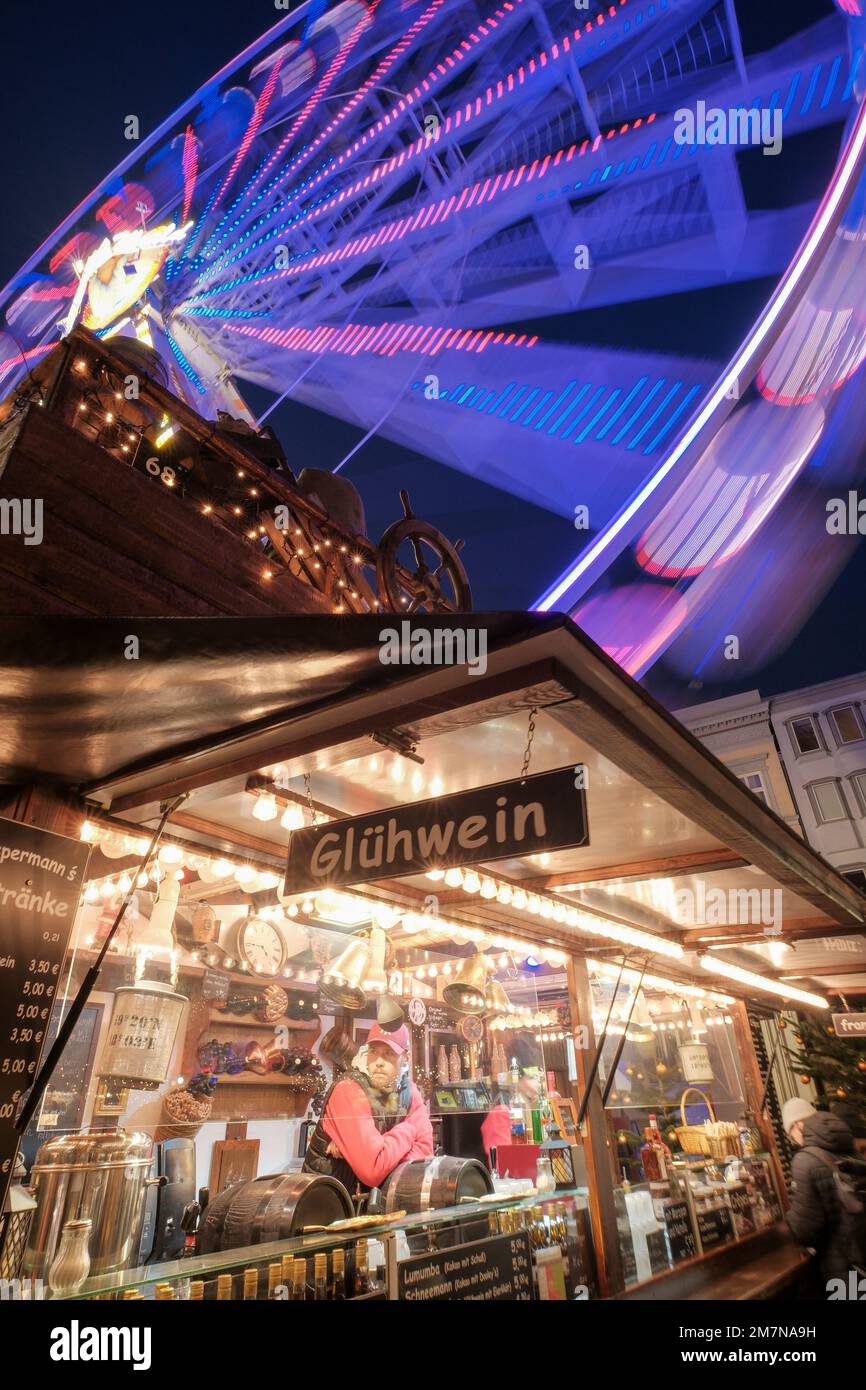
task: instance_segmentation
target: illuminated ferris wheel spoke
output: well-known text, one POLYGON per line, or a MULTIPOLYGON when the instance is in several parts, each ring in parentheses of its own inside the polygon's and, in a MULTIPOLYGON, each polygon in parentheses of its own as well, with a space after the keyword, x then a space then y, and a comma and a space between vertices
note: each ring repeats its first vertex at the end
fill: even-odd
MULTIPOLYGON (((265 416, 283 399, 350 422, 365 445, 377 434, 564 516, 583 503, 592 517, 590 547, 634 497, 647 493, 647 512, 598 565, 601 575, 628 544, 657 584, 685 570, 738 567, 745 538, 798 487, 813 443, 777 434, 782 468, 760 479, 744 472, 752 421, 775 434, 775 411, 843 387, 866 361, 864 318, 837 292, 860 268, 857 238, 799 315, 789 340, 767 357, 758 383, 768 407, 734 431, 739 469, 714 461, 663 510, 650 481, 721 368, 705 345, 696 357, 681 349, 690 291, 782 275, 811 216, 811 205, 761 206, 745 189, 738 150, 676 140, 676 111, 703 101, 727 111, 746 100, 784 113, 785 140, 847 120, 860 97, 863 34, 837 11, 772 49, 743 57, 735 4, 724 0, 592 0, 586 12, 569 0, 334 0, 297 8, 206 85, 61 227, 3 293, 0 353, 2 395, 37 366, 72 318, 107 334, 149 337, 179 391, 201 414, 251 415, 241 399, 245 380, 271 393, 265 416), (630 341, 628 306, 649 297, 658 302, 656 330, 646 314, 643 345, 630 341), (705 538, 697 520, 706 497, 721 519, 719 533, 705 538), (589 326, 591 309, 610 310, 602 343, 589 326), (167 243, 133 244, 155 230, 167 243)), ((443 602, 455 571, 416 534, 400 541, 402 559, 443 602)), ((642 661, 666 646, 689 605, 649 603, 666 635, 639 643, 642 661)), ((592 607, 593 622, 617 621, 618 605, 592 607)))

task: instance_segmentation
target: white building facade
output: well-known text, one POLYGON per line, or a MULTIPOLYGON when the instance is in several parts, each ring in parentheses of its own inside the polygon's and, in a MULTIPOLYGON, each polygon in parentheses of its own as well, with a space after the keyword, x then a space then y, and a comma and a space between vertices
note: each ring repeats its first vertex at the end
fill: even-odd
POLYGON ((801 833, 835 867, 866 892, 866 672, 766 698, 754 690, 674 711, 676 717, 778 814, 801 833))
POLYGON ((770 718, 806 839, 835 867, 866 892, 866 672, 853 676, 824 682, 770 699, 770 718))

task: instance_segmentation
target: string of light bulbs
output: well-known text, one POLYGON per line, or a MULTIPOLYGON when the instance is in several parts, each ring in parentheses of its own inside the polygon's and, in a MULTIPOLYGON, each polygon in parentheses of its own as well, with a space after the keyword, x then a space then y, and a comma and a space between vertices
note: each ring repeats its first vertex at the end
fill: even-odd
POLYGON ((699 963, 702 968, 710 972, 719 974, 750 988, 759 989, 787 1000, 794 1000, 810 1007, 825 1009, 829 1007, 829 1003, 824 997, 788 984, 781 980, 775 980, 737 966, 711 953, 707 953, 699 957, 699 963))
POLYGON ((433 881, 444 881, 446 887, 462 889, 468 895, 478 894, 481 898, 523 912, 575 928, 589 935, 606 938, 628 946, 672 959, 682 959, 684 952, 681 944, 631 926, 612 922, 583 907, 578 907, 547 895, 530 892, 487 874, 480 875, 473 869, 455 867, 444 870, 430 870, 426 876, 433 881))

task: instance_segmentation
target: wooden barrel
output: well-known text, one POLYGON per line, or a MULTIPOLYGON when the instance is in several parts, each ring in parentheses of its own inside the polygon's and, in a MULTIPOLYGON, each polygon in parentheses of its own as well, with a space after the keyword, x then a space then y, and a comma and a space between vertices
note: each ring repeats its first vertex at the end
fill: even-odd
POLYGON ((418 1212, 459 1205, 466 1198, 474 1199, 493 1191, 492 1179, 487 1169, 478 1160, 445 1155, 433 1159, 408 1161, 395 1168, 383 1186, 386 1213, 399 1210, 418 1212))
POLYGON ((346 1187, 333 1178, 313 1173, 290 1172, 260 1177, 228 1188, 208 1204, 201 1221, 197 1239, 197 1253, 204 1254, 290 1238, 309 1226, 326 1226, 332 1222, 353 1216, 354 1209, 346 1187))

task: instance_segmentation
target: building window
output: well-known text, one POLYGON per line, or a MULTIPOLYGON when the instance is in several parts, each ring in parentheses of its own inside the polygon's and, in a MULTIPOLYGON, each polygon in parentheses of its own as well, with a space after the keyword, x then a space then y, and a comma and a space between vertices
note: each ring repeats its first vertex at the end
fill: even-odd
POLYGON ((847 705, 829 711, 829 715, 838 744, 849 744, 863 739, 864 733, 859 713, 854 705, 847 705))
POLYGON ((819 824, 841 820, 849 818, 837 781, 832 780, 825 780, 810 784, 807 789, 819 824))
POLYGON ((863 893, 866 894, 866 870, 861 868, 850 870, 843 870, 841 875, 845 878, 863 893))
POLYGON ((861 771, 853 774, 850 779, 854 787, 855 793, 862 814, 866 816, 866 771, 861 771))
POLYGON ((800 755, 822 750, 822 746, 816 723, 812 716, 803 716, 803 717, 792 720, 789 727, 795 749, 800 755))
POLYGON ((769 806, 769 802, 761 773, 756 772, 739 774, 739 779, 747 786, 751 792, 769 806))

